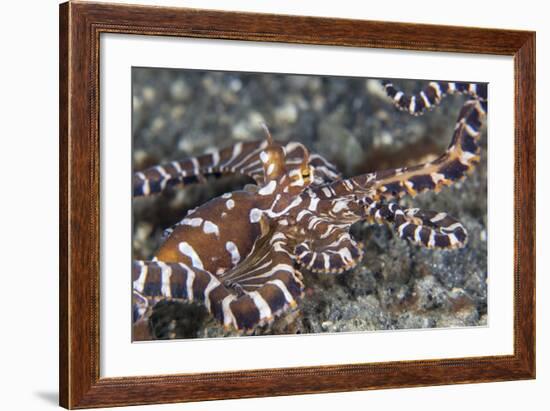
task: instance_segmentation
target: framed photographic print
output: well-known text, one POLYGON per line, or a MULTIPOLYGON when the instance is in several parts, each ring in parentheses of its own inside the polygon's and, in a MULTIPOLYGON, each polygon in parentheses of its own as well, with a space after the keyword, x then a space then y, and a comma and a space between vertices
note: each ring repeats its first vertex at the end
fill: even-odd
POLYGON ((196 10, 192 9, 68 2, 60 7, 61 194, 60 303, 60 403, 66 408, 81 408, 535 378, 534 258, 535 194, 535 61, 533 32, 196 10))

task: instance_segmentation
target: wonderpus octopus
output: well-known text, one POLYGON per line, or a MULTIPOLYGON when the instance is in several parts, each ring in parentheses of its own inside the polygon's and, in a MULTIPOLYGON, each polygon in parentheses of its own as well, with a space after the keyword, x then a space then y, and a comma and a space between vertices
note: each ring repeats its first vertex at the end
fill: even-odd
POLYGON ((302 143, 276 143, 265 126, 266 138, 260 141, 243 142, 196 157, 149 168, 133 175, 133 193, 135 197, 154 195, 173 185, 204 182, 206 176, 232 173, 250 176, 256 183, 213 199, 192 210, 177 224, 165 232, 162 243, 152 260, 133 261, 133 317, 136 324, 147 322, 151 306, 161 300, 180 300, 200 302, 224 327, 246 332, 269 323, 282 314, 297 307, 304 295, 303 270, 332 275, 354 268, 363 258, 363 244, 354 240, 349 231, 351 225, 361 220, 374 224, 388 224, 399 237, 424 247, 453 249, 463 247, 467 241, 467 231, 461 223, 443 212, 404 208, 397 203, 400 197, 430 190, 437 191, 463 178, 479 161, 479 135, 487 109, 487 85, 453 82, 431 82, 418 94, 408 95, 396 89, 391 82, 384 81, 384 89, 396 107, 417 116, 436 106, 446 94, 463 93, 468 97, 459 113, 449 147, 435 160, 410 167, 383 170, 343 179, 335 166, 318 154, 311 153, 302 143))

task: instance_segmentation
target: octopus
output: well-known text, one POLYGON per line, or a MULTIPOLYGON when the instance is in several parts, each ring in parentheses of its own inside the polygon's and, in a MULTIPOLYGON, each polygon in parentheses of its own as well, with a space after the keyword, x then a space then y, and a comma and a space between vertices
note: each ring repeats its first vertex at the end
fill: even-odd
POLYGON ((487 108, 487 84, 455 82, 430 82, 419 93, 408 95, 388 81, 383 81, 385 92, 396 107, 416 116, 436 107, 447 94, 462 93, 467 97, 458 116, 450 144, 444 153, 433 160, 418 165, 384 170, 344 178, 335 165, 298 142, 278 143, 264 124, 266 138, 258 141, 242 142, 195 157, 147 168, 133 175, 133 196, 138 197, 155 195, 172 186, 205 182, 205 177, 232 174, 249 176, 255 183, 217 197, 188 212, 184 218, 164 233, 162 242, 151 260, 133 260, 132 271, 134 327, 147 323, 153 305, 164 300, 199 302, 226 329, 247 333, 297 309, 304 298, 304 271, 335 276, 356 267, 364 256, 364 244, 353 238, 349 228, 358 221, 388 225, 398 237, 420 246, 435 249, 456 249, 466 246, 468 235, 464 225, 445 212, 401 207, 399 198, 431 190, 436 192, 462 179, 474 169, 480 158, 479 138, 487 108))

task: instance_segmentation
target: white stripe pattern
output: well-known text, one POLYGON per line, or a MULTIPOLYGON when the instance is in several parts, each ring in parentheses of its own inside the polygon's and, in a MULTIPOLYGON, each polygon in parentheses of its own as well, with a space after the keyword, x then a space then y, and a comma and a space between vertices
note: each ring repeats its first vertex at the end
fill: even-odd
POLYGON ((161 294, 165 297, 170 298, 171 296, 170 278, 172 274, 172 270, 170 266, 160 261, 157 263, 161 270, 161 294))
POLYGON ((197 268, 202 269, 204 268, 203 264, 199 256, 193 248, 194 247, 190 246, 187 242, 180 242, 178 246, 179 249, 182 254, 190 258, 192 262, 192 266, 197 268))
POLYGON ((210 313, 211 311, 212 313, 212 307, 210 299, 210 295, 211 291, 220 285, 220 283, 218 280, 211 276, 208 284, 204 291, 204 298, 205 304, 210 313))
POLYGON ((140 273, 138 279, 134 281, 133 286, 134 289, 139 292, 143 292, 148 272, 148 266, 144 264, 144 262, 139 260, 139 264, 141 268, 140 273))
POLYGON ((265 300, 260 294, 259 292, 255 291, 249 293, 248 294, 252 299, 255 305, 259 312, 260 320, 268 319, 272 317, 272 314, 271 309, 268 304, 265 300))

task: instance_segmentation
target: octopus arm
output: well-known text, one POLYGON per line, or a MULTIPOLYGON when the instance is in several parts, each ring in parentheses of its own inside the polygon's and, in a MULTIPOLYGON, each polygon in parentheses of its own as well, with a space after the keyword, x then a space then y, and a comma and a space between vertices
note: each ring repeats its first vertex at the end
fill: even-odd
POLYGON ((393 227, 398 236, 411 242, 425 247, 432 248, 453 249, 465 246, 467 239, 467 232, 464 226, 454 218, 445 213, 411 208, 404 209, 395 203, 386 204, 374 203, 368 208, 369 219, 379 224, 386 223, 393 227))
MULTIPOLYGON (((204 181, 206 177, 211 176, 217 177, 230 174, 246 175, 259 184, 263 184, 264 176, 260 155, 268 145, 268 140, 241 142, 220 150, 215 149, 202 155, 155 166, 133 173, 133 196, 146 196, 160 193, 168 187, 178 185, 188 185, 204 181)), ((314 167, 317 184, 339 179, 341 175, 333 164, 318 154, 312 154, 309 160, 309 164, 314 167)), ((286 143, 286 161, 289 166, 301 161, 303 154, 297 147, 295 143, 286 143)))
MULTIPOLYGON (((408 194, 413 196, 421 192, 431 190, 438 191, 443 187, 463 179, 467 173, 471 172, 480 160, 480 151, 479 142, 483 123, 487 110, 487 101, 480 97, 465 102, 458 116, 449 146, 445 152, 433 161, 408 167, 384 170, 357 176, 344 181, 355 190, 367 192, 376 200, 382 198, 387 200, 401 197, 408 194)), ((471 89, 481 93, 482 86, 475 88, 468 85, 471 89)), ((438 104, 438 100, 432 104, 438 104)), ((487 94, 485 89, 483 95, 487 94)))
POLYGON ((361 260, 363 256, 362 245, 353 240, 348 231, 339 227, 326 223, 326 234, 322 234, 321 236, 307 239, 296 246, 294 251, 299 265, 304 268, 312 272, 338 274, 355 267, 361 260))
MULTIPOLYGON (((205 306, 210 313, 228 329, 251 330, 260 325, 268 323, 289 309, 296 307, 296 301, 303 294, 303 285, 299 273, 295 272, 293 259, 286 248, 286 237, 280 233, 258 241, 252 252, 236 267, 220 276, 215 275, 203 269, 180 263, 170 263, 159 261, 135 261, 133 265, 133 287, 136 301, 145 298, 153 302, 158 299, 166 298, 200 302, 205 306)), ((144 310, 135 307, 134 312, 144 312, 144 310)))

